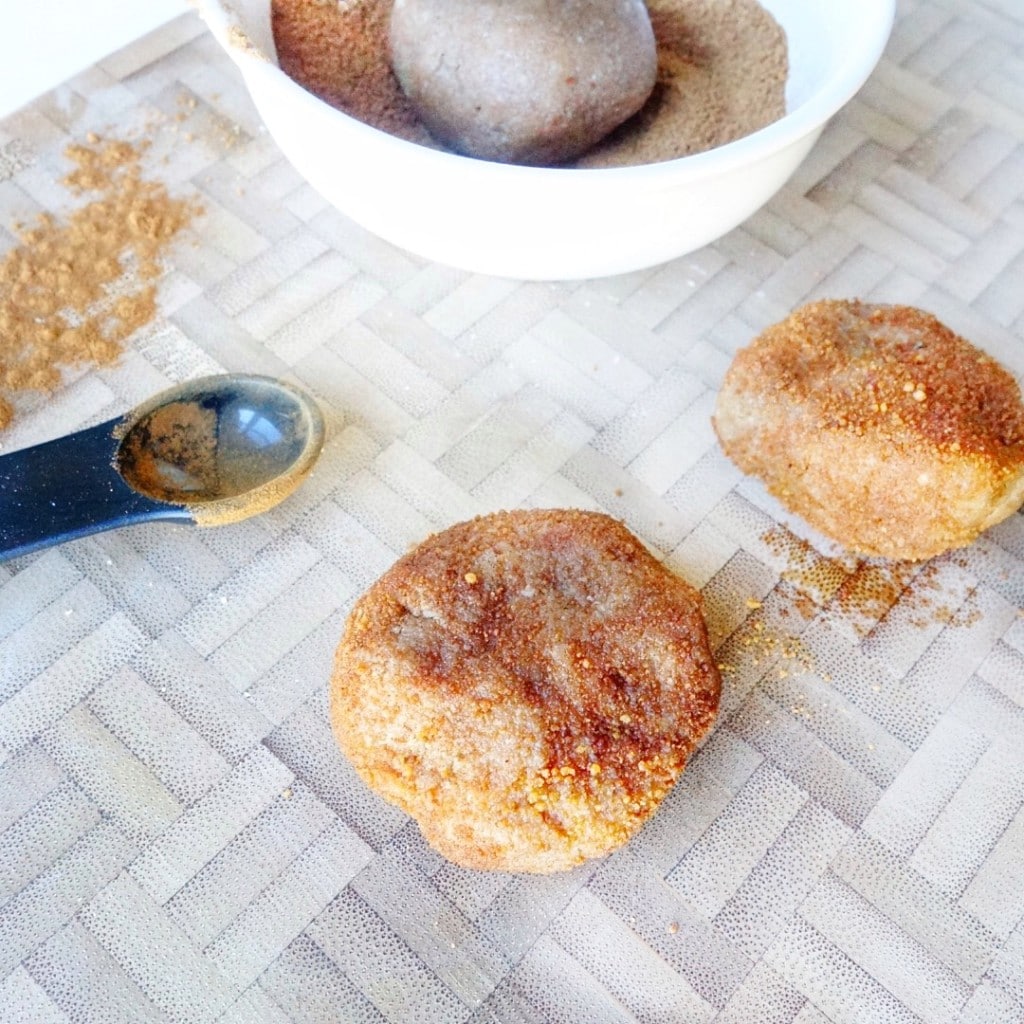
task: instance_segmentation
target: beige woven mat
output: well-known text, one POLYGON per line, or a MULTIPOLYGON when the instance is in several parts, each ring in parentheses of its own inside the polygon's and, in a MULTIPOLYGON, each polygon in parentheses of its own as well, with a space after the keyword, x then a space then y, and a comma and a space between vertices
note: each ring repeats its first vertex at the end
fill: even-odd
POLYGON ((880 565, 839 565, 721 456, 708 424, 716 387, 732 353, 761 328, 812 296, 854 296, 924 305, 1024 377, 1024 7, 1016 0, 904 0, 885 59, 783 192, 739 230, 697 254, 640 274, 565 285, 497 281, 425 263, 372 238, 330 209, 294 173, 263 130, 230 64, 193 14, 120 52, 0 125, 0 247, 14 245, 11 226, 69 202, 57 185, 65 146, 92 131, 151 134, 150 172, 206 208, 160 281, 160 314, 117 366, 77 374, 54 398, 26 410, 2 440, 9 450, 115 415, 169 382, 224 368, 291 376, 316 393, 336 425, 319 472, 296 497, 255 521, 205 532, 161 524, 105 534, 0 565, 0 1020, 20 1022, 416 1022, 1021 1023, 1024 1003, 1024 519, 1018 514, 971 548, 896 580, 880 565), (726 688, 719 726, 648 828, 621 853, 571 873, 542 879, 466 873, 438 859, 408 820, 366 792, 336 751, 325 717, 326 678, 343 617, 353 598, 413 541, 458 519, 505 506, 599 507, 619 517, 704 593, 726 688))

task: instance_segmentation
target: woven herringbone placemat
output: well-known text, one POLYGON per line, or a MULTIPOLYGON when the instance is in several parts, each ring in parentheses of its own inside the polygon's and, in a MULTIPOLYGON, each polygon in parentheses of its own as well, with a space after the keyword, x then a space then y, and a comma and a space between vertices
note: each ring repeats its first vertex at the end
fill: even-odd
POLYGON ((1024 376, 1024 16, 1018 0, 905 0, 882 64, 770 205, 718 243, 661 268, 594 282, 539 284, 489 279, 426 263, 369 236, 328 207, 291 169, 261 126, 230 63, 191 14, 120 52, 0 125, 0 246, 13 245, 10 226, 68 202, 56 185, 65 146, 92 131, 148 134, 150 172, 206 209, 160 281, 160 314, 115 366, 75 374, 64 390, 26 410, 2 439, 8 451, 114 415, 166 384, 205 372, 244 370, 292 377, 317 394, 333 424, 322 466, 297 496, 259 519, 209 532, 158 524, 97 536, 0 566, 0 1020, 16 1022, 417 1022, 1020 1023, 1024 1014, 1024 516, 1017 515, 965 551, 901 575, 881 564, 843 562, 734 470, 715 445, 708 416, 730 355, 762 328, 813 296, 859 297, 924 306, 1024 376), (496 507, 593 506, 618 516, 703 593, 726 688, 718 726, 650 825, 622 852, 568 874, 533 878, 463 872, 431 853, 408 820, 366 791, 336 750, 326 719, 326 679, 343 618, 354 597, 400 553, 431 530, 496 507))

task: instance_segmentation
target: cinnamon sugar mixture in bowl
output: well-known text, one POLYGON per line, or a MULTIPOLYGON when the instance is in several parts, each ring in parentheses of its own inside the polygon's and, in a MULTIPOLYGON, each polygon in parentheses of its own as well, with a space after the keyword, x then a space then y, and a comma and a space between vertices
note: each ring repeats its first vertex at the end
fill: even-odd
MULTIPOLYGON (((648 8, 658 47, 658 81, 643 109, 574 164, 583 168, 644 164, 684 157, 734 141, 783 117, 788 63, 785 33, 773 17, 755 0, 649 0, 648 8)), ((311 0, 271 0, 272 26, 280 68, 298 83, 332 106, 371 126, 419 144, 436 145, 420 122, 390 68, 387 37, 392 0, 351 0, 332 4, 311 0)))

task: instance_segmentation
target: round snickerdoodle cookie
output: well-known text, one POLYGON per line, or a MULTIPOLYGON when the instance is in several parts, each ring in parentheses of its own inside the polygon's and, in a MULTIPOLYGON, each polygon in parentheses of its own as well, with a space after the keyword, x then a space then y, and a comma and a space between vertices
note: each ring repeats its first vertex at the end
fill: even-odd
POLYGON ((501 511, 454 526, 429 538, 394 564, 354 605, 338 649, 331 686, 331 717, 337 741, 367 785, 414 817, 427 841, 450 860, 466 867, 528 872, 564 870, 622 845, 641 827, 678 778, 690 753, 713 723, 721 685, 709 647, 698 592, 663 567, 622 524, 602 514, 571 510, 501 511))
POLYGON ((725 377, 714 412, 714 426, 726 454, 745 472, 760 478, 788 509, 853 553, 918 561, 970 543, 984 530, 1013 514, 1024 501, 1024 405, 1016 379, 993 359, 927 313, 914 307, 825 299, 806 305, 762 333, 736 356, 725 377))

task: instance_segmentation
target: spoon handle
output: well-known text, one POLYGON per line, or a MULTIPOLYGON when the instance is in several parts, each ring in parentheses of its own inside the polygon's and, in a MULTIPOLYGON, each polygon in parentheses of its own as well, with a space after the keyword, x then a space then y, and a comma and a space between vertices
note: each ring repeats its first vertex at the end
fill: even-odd
POLYGON ((38 549, 121 526, 160 519, 195 521, 184 506, 156 501, 130 488, 113 465, 118 442, 113 432, 121 421, 120 417, 99 425, 0 457, 0 562, 38 549))

